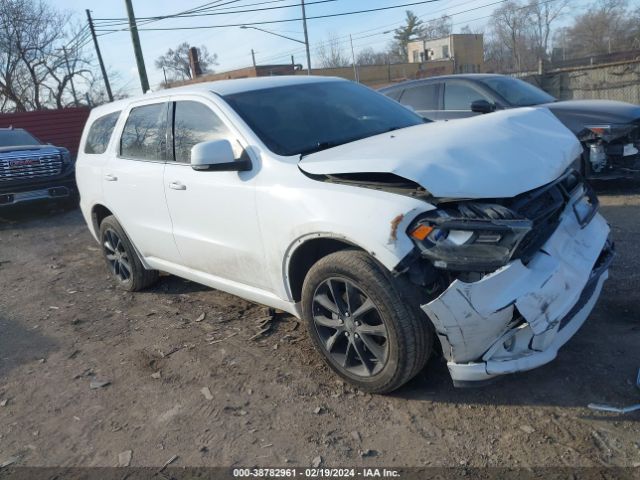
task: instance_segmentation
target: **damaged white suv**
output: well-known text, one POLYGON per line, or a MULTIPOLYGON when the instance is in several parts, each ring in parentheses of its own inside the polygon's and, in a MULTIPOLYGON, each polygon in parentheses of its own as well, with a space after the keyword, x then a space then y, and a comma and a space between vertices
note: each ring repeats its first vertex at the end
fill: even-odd
POLYGON ((86 126, 76 167, 83 214, 117 282, 128 291, 146 288, 162 270, 304 318, 311 338, 331 368, 360 389, 388 393, 405 383, 424 367, 438 341, 456 386, 486 380, 498 375, 531 369, 551 361, 590 314, 603 286, 613 254, 607 222, 597 213, 598 202, 591 189, 571 167, 583 152, 575 136, 545 109, 525 108, 449 123, 430 123, 386 97, 348 81, 313 77, 275 77, 204 83, 150 94, 93 109, 86 126))

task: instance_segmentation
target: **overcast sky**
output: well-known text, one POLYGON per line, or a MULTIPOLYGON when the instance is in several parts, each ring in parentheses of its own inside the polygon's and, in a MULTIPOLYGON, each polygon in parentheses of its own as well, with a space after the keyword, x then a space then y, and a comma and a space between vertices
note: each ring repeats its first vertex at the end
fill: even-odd
MULTIPOLYGON (((162 72, 155 69, 154 60, 168 49, 184 41, 193 46, 205 45, 211 53, 217 53, 219 65, 213 68, 219 72, 251 65, 251 49, 255 49, 257 63, 289 63, 293 53, 296 63, 306 64, 304 45, 254 30, 230 27, 177 31, 140 31, 140 38, 147 71, 152 88, 162 80, 162 72)), ((349 48, 348 37, 352 33, 356 52, 368 46, 383 50, 392 38, 392 33, 382 33, 402 25, 406 10, 410 9, 425 21, 446 14, 452 15, 455 32, 468 23, 473 29, 483 27, 496 5, 487 5, 497 0, 438 0, 434 2, 377 12, 323 19, 308 20, 309 36, 313 64, 318 44, 334 33, 344 41, 345 52, 349 48)), ((117 86, 132 94, 141 93, 130 34, 127 30, 98 37, 103 57, 109 69, 118 72, 120 78, 117 86)), ((149 24, 148 28, 156 27, 165 28, 248 23, 301 17, 299 0, 283 0, 249 8, 299 4, 294 7, 268 11, 165 20, 149 24)), ((73 12, 77 23, 86 22, 85 8, 90 8, 93 18, 125 18, 126 12, 124 0, 55 0, 54 4, 59 8, 73 12)), ((418 0, 339 0, 331 2, 307 5, 307 17, 413 3, 418 0)), ((132 0, 136 17, 145 17, 172 14, 208 3, 203 0, 132 0)), ((290 37, 303 39, 302 21, 257 26, 290 37)), ((241 6, 266 0, 242 0, 220 8, 246 9, 241 6)), ((219 0, 222 5, 229 0, 219 0)), ((577 1, 577 5, 589 2, 577 1)), ((305 0, 309 3, 317 0, 305 0)))

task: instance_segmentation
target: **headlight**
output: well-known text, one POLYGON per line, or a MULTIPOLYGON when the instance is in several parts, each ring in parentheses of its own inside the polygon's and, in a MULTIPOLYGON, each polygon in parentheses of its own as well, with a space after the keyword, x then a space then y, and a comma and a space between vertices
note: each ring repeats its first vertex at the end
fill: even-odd
POLYGON ((583 136, 583 140, 588 140, 590 136, 592 139, 601 139, 605 142, 608 143, 616 139, 623 137, 627 135, 636 128, 636 125, 622 124, 605 124, 601 125, 589 125, 585 127, 587 130, 583 136))
POLYGON ((61 151, 63 163, 69 164, 72 162, 70 152, 67 150, 63 150, 61 151))
POLYGON ((473 203, 474 204, 462 204, 452 208, 436 210, 421 217, 410 226, 408 233, 424 257, 430 259, 436 268, 451 270, 474 271, 491 271, 505 265, 509 262, 521 241, 532 228, 532 221, 519 217, 505 206, 473 203))

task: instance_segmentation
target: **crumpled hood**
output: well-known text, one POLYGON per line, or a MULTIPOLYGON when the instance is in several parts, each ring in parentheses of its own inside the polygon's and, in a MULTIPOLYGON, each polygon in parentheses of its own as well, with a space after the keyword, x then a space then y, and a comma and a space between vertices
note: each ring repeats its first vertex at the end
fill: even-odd
POLYGON ((549 183, 561 175, 583 151, 575 136, 545 108, 520 108, 449 122, 434 122, 375 136, 306 156, 299 163, 300 169, 310 174, 391 173, 418 183, 435 197, 448 198, 509 198, 549 183))

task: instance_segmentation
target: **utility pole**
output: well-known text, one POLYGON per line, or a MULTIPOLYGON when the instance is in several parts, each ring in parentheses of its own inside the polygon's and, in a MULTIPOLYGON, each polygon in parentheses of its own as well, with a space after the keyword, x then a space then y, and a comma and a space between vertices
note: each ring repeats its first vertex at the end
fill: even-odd
POLYGON ((139 74, 142 91, 145 93, 149 90, 149 85, 145 66, 138 33, 134 11, 133 12, 132 0, 125 0, 129 24, 136 62, 139 74))
POLYGON ((101 54, 94 27, 93 23, 89 9, 86 9, 86 13, 96 52, 104 82, 108 97, 110 102, 114 100, 111 89, 107 74, 101 54))
POLYGON ((307 71, 308 75, 311 75, 311 62, 309 42, 308 36, 307 23, 305 5, 305 0, 301 0, 302 13, 303 19, 303 24, 305 44, 306 48, 307 64, 307 71))
POLYGON ((253 49, 251 49, 252 60, 254 69, 258 70, 257 69, 257 66, 255 57, 255 53, 253 49))
POLYGON ((352 60, 354 72, 354 79, 356 83, 360 83, 359 80, 359 75, 356 60, 354 48, 353 43, 352 36, 350 33, 350 38, 352 54, 352 60))
POLYGON ((63 46, 62 49, 64 55, 68 76, 69 74, 70 84, 71 88, 75 106, 78 107, 79 105, 78 99, 76 93, 75 87, 73 81, 73 77, 69 63, 67 51, 65 46, 63 46))

